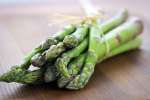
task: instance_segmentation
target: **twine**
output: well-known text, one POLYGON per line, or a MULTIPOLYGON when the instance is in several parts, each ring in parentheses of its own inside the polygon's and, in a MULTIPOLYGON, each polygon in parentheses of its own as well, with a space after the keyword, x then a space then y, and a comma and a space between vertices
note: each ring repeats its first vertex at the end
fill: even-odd
MULTIPOLYGON (((101 27, 102 26, 99 27, 102 34, 101 35, 101 41, 105 43, 106 49, 106 51, 105 56, 107 57, 109 55, 110 51, 110 47, 108 43, 105 39, 104 33, 101 27)), ((104 57, 104 58, 105 58, 106 57, 104 57)))
POLYGON ((108 19, 108 15, 107 17, 103 12, 99 12, 98 14, 91 16, 84 16, 70 15, 60 13, 56 13, 48 17, 48 20, 51 21, 48 25, 50 26, 54 25, 58 25, 63 24, 67 22, 68 24, 68 22, 72 24, 79 24, 83 22, 94 21, 98 19, 108 19))

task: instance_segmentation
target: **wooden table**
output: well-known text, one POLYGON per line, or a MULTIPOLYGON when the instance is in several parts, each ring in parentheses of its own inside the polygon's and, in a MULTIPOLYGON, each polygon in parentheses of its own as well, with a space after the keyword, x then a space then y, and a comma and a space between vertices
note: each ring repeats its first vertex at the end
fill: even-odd
MULTIPOLYGON (((14 83, 7 84, 0 82, 0 100, 150 100, 150 38, 150 14, 148 10, 150 9, 149 4, 150 2, 147 0, 139 1, 141 0, 131 0, 133 1, 125 0, 116 1, 114 0, 95 0, 94 3, 99 7, 106 11, 116 11, 117 9, 125 7, 129 9, 131 15, 135 15, 139 16, 143 20, 145 28, 142 36, 144 41, 140 50, 133 51, 128 53, 125 53, 103 62, 97 65, 95 72, 92 78, 87 86, 83 89, 79 91, 70 91, 57 88, 51 85, 28 86, 20 84, 14 83)), ((22 59, 24 54, 31 50, 34 46, 51 34, 53 34, 58 29, 55 24, 53 27, 49 27, 47 23, 51 23, 49 17, 54 13, 62 13, 74 15, 79 15, 83 13, 77 1, 75 0, 54 1, 49 1, 49 2, 45 0, 45 3, 31 4, 11 5, 0 6, 0 74, 4 73, 9 69, 11 65, 17 64, 22 59)))

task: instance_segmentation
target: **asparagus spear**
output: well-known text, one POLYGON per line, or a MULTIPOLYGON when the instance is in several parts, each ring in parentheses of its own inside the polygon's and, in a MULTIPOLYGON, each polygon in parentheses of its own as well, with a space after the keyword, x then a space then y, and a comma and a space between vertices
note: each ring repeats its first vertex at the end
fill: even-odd
POLYGON ((139 48, 140 44, 141 46, 142 40, 139 35, 138 37, 137 35, 137 37, 132 40, 131 40, 128 42, 124 44, 113 50, 107 55, 103 58, 97 61, 100 62, 106 59, 117 55, 125 52, 139 48))
POLYGON ((65 26, 64 28, 52 36, 53 38, 60 42, 61 41, 65 38, 64 37, 72 33, 76 30, 76 25, 72 24, 65 26))
POLYGON ((116 15, 110 19, 106 21, 103 23, 102 22, 101 28, 104 34, 105 33, 106 33, 111 30, 115 28, 119 25, 126 21, 126 20, 128 17, 128 11, 125 9, 121 10, 121 11, 116 14, 118 15, 116 15))
POLYGON ((87 36, 88 32, 88 25, 86 24, 82 24, 84 25, 80 25, 77 29, 77 31, 76 31, 72 34, 71 35, 67 35, 64 39, 63 42, 66 47, 71 48, 75 47, 87 36))
POLYGON ((102 59, 106 54, 108 49, 110 51, 116 48, 122 44, 134 38, 140 33, 142 32, 142 23, 139 19, 133 18, 135 19, 132 19, 121 26, 120 26, 104 36, 103 38, 101 37, 99 37, 99 28, 94 26, 91 29, 90 33, 89 44, 88 55, 86 59, 85 64, 80 74, 75 77, 66 87, 66 88, 71 89, 79 89, 84 87, 88 82, 88 81, 92 75, 94 71, 95 66, 99 59, 102 59))
POLYGON ((0 81, 9 82, 16 82, 26 84, 40 84, 44 82, 44 81, 43 77, 42 79, 43 73, 45 69, 44 67, 40 69, 32 71, 25 70, 23 69, 19 66, 13 66, 11 70, 8 72, 4 74, 0 77, 0 81))
POLYGON ((59 75, 58 74, 56 70, 56 66, 55 68, 54 64, 47 62, 49 63, 47 63, 42 67, 39 69, 31 71, 22 69, 20 66, 13 66, 11 70, 9 72, 5 73, 1 76, 0 77, 0 81, 9 82, 16 82, 24 84, 41 84, 47 82, 51 82, 55 80, 57 79, 55 78, 59 75), (45 76, 45 74, 46 72, 47 73, 46 75, 48 76, 45 76))

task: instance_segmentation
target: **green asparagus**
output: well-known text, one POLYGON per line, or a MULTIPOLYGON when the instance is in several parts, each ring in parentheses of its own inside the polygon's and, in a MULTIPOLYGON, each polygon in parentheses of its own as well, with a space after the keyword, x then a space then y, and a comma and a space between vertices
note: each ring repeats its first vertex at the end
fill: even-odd
POLYGON ((98 21, 97 17, 86 18, 78 25, 70 25, 65 28, 61 31, 47 39, 37 47, 32 50, 24 59, 20 65, 13 66, 13 67, 10 71, 5 73, 0 77, 0 81, 7 82, 16 82, 26 84, 37 84, 48 83, 57 80, 57 85, 61 88, 65 88, 75 90, 83 88, 87 84, 93 73, 95 68, 96 64, 106 59, 124 52, 138 48, 141 44, 141 39, 139 35, 142 32, 143 28, 142 22, 138 18, 133 18, 129 19, 126 23, 122 24, 124 22, 125 22, 128 16, 128 13, 125 9, 116 16, 104 22, 99 25, 97 22, 98 21), (29 68, 31 64, 35 67, 39 67, 39 69, 31 71, 29 68))
POLYGON ((39 84, 44 83, 43 74, 43 73, 45 69, 44 67, 41 69, 36 70, 32 71, 25 70, 23 69, 19 66, 13 66, 11 70, 8 72, 4 74, 0 77, 0 81, 9 82, 16 82, 26 84, 39 84))
MULTIPOLYGON (((49 68, 48 71, 50 70, 51 71, 47 74, 46 73, 48 72, 45 72, 45 75, 47 75, 44 80, 40 78, 44 77, 42 73, 44 72, 42 68, 35 71, 22 71, 23 70, 19 68, 21 67, 15 67, 17 68, 11 67, 13 68, 12 72, 5 74, 0 77, 0 81, 11 82, 17 82, 27 84, 40 84, 44 82, 46 79, 46 82, 50 82, 57 79, 56 77, 57 72, 55 72, 56 70, 55 66, 53 66, 51 67, 46 67, 49 68), (14 71, 19 73, 17 73, 12 75, 13 69, 14 71), (16 79, 16 75, 17 77, 19 74, 21 78, 16 79), (20 72, 16 70, 19 70, 17 69, 21 70, 20 72), (26 77, 29 76, 31 77, 26 77), (52 68, 54 67, 54 69, 52 68), (23 73, 25 74, 22 74, 23 73), (12 77, 13 76, 15 77, 12 77)), ((74 79, 75 77, 80 71, 84 63, 84 61, 86 57, 86 53, 84 53, 82 54, 71 62, 68 67, 69 72, 71 76, 72 77, 67 78, 63 77, 58 77, 58 86, 61 88, 67 85, 70 81, 74 79)), ((107 55, 102 59, 104 60, 111 57, 127 51, 132 50, 138 48, 141 44, 141 39, 140 37, 136 37, 136 38, 124 44, 113 50, 107 55)), ((52 65, 50 64, 48 64, 48 66, 52 65)), ((103 60, 99 60, 99 62, 101 61, 103 60)))

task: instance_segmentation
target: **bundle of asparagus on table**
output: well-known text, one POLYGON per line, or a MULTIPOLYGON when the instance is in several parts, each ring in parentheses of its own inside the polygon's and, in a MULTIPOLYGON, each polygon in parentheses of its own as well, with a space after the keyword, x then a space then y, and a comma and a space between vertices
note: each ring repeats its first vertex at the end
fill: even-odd
POLYGON ((101 23, 97 23, 99 19, 90 18, 86 20, 81 21, 81 23, 77 24, 71 24, 63 29, 53 36, 48 38, 38 46, 35 48, 27 55, 25 57, 21 64, 12 67, 12 69, 6 73, 5 73, 0 77, 0 81, 9 82, 16 82, 26 84, 38 84, 49 83, 53 81, 57 81, 58 88, 65 88, 75 90, 83 88, 88 82, 94 72, 95 66, 98 63, 106 59, 124 52, 138 48, 141 44, 141 39, 139 35, 143 29, 142 23, 139 19, 134 17, 132 18, 128 18, 128 14, 127 10, 123 10, 113 17, 101 23), (31 65, 40 68, 32 71, 29 69, 31 65))

